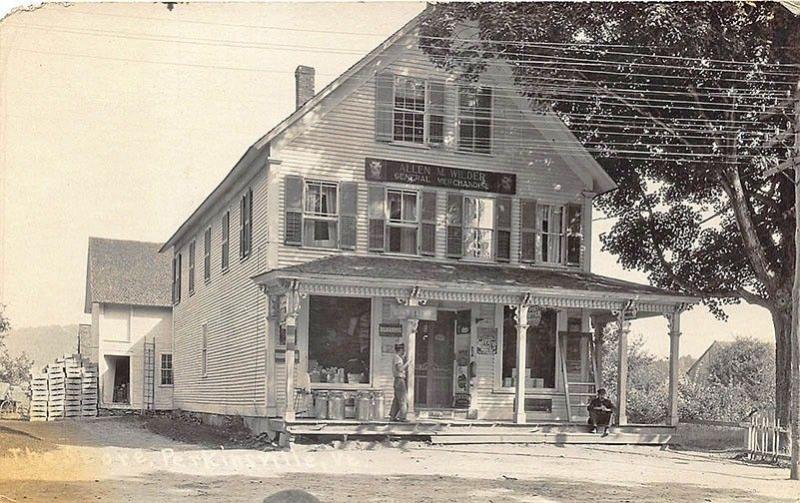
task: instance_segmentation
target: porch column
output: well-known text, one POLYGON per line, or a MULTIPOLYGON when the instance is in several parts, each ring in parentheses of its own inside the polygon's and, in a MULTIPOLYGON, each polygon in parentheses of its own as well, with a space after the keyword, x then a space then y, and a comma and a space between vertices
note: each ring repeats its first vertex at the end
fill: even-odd
POLYGON ((284 419, 292 422, 295 418, 295 385, 294 381, 295 365, 295 358, 297 339, 297 320, 301 306, 302 298, 299 293, 297 284, 295 281, 282 299, 282 304, 281 308, 284 313, 284 321, 283 326, 285 330, 286 338, 285 365, 286 376, 285 383, 285 394, 286 400, 284 412, 284 419))
POLYGON ((407 380, 407 414, 410 416, 415 414, 415 354, 416 336, 419 323, 419 319, 409 318, 402 321, 403 329, 404 342, 406 349, 406 356, 408 363, 406 374, 407 380))
POLYGON ((628 366, 627 343, 627 330, 625 326, 626 320, 624 308, 618 315, 618 368, 617 391, 617 424, 621 426, 627 423, 627 384, 628 366))
POLYGON ((517 373, 515 385, 515 408, 514 421, 518 424, 523 424, 526 422, 525 401, 525 382, 526 358, 527 352, 526 347, 528 323, 528 314, 529 306, 525 304, 514 305, 515 311, 514 317, 516 325, 516 365, 517 373))
POLYGON ((603 374, 602 369, 604 349, 605 349, 604 332, 607 325, 608 324, 607 319, 603 319, 598 316, 592 316, 593 339, 592 342, 593 349, 592 362, 595 384, 597 389, 603 386, 603 374))
POLYGON ((672 313, 666 314, 669 326, 670 348, 669 371, 669 401, 667 423, 670 426, 677 426, 679 422, 678 409, 679 358, 680 320, 681 310, 677 309, 672 313))

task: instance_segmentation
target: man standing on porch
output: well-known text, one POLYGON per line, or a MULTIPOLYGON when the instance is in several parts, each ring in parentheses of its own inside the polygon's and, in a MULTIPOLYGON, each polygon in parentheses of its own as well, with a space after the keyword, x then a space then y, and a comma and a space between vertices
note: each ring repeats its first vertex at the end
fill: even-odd
POLYGON ((390 411, 390 419, 393 421, 405 421, 407 413, 407 373, 408 361, 405 357, 405 347, 403 343, 397 343, 395 346, 395 353, 393 361, 392 369, 394 380, 394 396, 390 411))

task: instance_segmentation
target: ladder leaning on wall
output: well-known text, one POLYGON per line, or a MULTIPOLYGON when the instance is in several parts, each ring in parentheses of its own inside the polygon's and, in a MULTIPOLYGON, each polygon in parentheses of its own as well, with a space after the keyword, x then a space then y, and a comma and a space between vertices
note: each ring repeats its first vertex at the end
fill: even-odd
POLYGON ((143 390, 142 411, 149 411, 154 409, 155 379, 155 339, 149 342, 145 338, 143 346, 143 390))

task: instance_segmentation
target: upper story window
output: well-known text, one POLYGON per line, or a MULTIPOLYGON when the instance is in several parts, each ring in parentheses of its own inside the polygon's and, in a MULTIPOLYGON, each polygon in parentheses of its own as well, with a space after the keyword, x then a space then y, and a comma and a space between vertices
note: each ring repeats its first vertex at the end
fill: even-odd
POLYGON ((239 251, 240 259, 248 258, 252 251, 252 222, 253 194, 252 189, 249 189, 242 197, 240 201, 240 247, 239 251))
POLYGON ((194 240, 189 244, 189 294, 192 295, 195 290, 195 258, 196 244, 194 240))
POLYGON ((464 256, 486 260, 490 260, 494 257, 493 248, 495 214, 495 199, 490 197, 464 196, 464 256))
POLYGON ((484 153, 491 153, 492 102, 492 88, 460 86, 458 90, 458 149, 465 152, 484 153))
POLYGON ((538 218, 539 246, 537 252, 537 260, 546 263, 560 264, 563 260, 563 254, 562 245, 564 237, 564 208, 561 206, 549 205, 540 205, 538 212, 538 218))
POLYGON ((394 106, 393 115, 394 133, 393 137, 394 141, 422 144, 426 142, 426 81, 422 79, 402 76, 397 76, 395 80, 394 93, 394 106))
POLYGON ((333 248, 337 247, 338 201, 338 184, 330 182, 316 181, 307 180, 305 184, 305 190, 303 212, 303 242, 305 246, 333 248))
POLYGON ((211 226, 205 230, 204 235, 204 279, 206 283, 210 281, 211 277, 211 226))
POLYGON ((175 305, 179 304, 181 299, 181 268, 182 256, 179 252, 173 259, 172 284, 172 300, 175 305))
POLYGON ((419 216, 418 205, 418 191, 395 189, 388 189, 386 193, 386 204, 388 216, 386 227, 387 241, 385 249, 389 252, 417 255, 418 251, 419 216))
POLYGON ((221 268, 224 272, 229 268, 230 246, 230 211, 226 211, 222 218, 221 253, 221 268))

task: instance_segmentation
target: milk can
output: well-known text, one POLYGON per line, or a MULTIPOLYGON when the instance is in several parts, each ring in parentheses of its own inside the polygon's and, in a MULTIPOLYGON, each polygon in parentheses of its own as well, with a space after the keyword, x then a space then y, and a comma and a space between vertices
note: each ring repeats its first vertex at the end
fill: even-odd
POLYGON ((330 391, 328 398, 328 419, 344 419, 345 411, 345 405, 344 396, 341 391, 330 391))
POLYGON ((318 419, 323 419, 327 418, 328 408, 328 391, 319 391, 314 392, 314 417, 318 419))
POLYGON ((372 393, 372 407, 371 416, 373 420, 385 420, 384 400, 384 396, 383 391, 377 390, 372 393))
POLYGON ((372 404, 372 398, 371 393, 367 392, 359 392, 356 398, 356 419, 360 421, 366 421, 370 420, 372 404))

